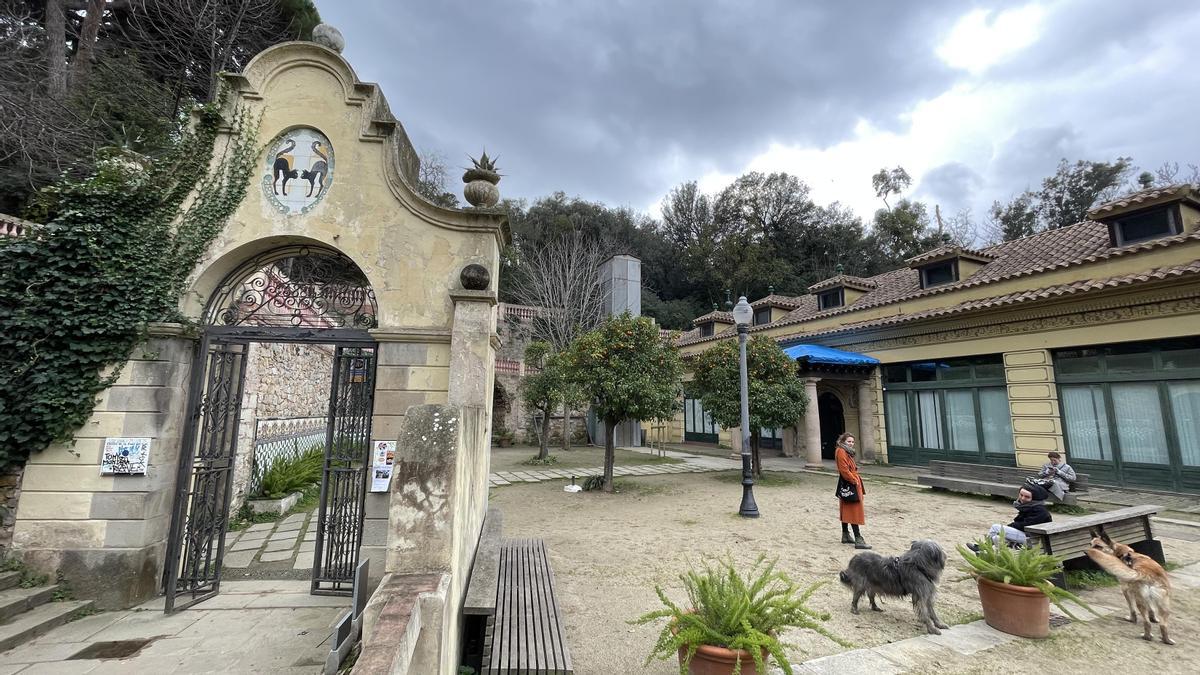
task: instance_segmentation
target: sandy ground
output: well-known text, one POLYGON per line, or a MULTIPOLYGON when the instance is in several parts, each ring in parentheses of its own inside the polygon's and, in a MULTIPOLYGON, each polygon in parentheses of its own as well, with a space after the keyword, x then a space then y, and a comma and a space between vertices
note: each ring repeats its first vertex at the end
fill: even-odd
MULTIPOLYGON (((685 600, 677 575, 704 555, 729 553, 746 564, 762 553, 779 558, 779 567, 802 582, 830 581, 813 596, 811 606, 831 614, 825 627, 859 647, 875 646, 924 634, 907 601, 886 601, 884 613, 849 614, 849 593, 835 579, 855 550, 841 544, 833 477, 799 473, 756 488, 756 498, 763 517, 751 521, 736 516, 741 487, 727 474, 685 474, 622 479, 623 494, 564 493, 559 482, 507 486, 492 490, 491 504, 503 509, 505 536, 542 537, 548 545, 577 674, 678 673, 677 663, 658 661, 642 666, 658 631, 652 626, 634 627, 625 622, 659 606, 653 587, 661 584, 676 601, 685 600)), ((914 672, 1010 672, 1027 670, 1072 673, 1097 668, 1140 669, 1144 672, 1196 672, 1200 663, 1200 590, 1176 588, 1172 626, 1176 647, 1141 641, 1140 629, 1115 617, 1056 628, 1051 638, 1042 642, 1018 641, 970 658, 948 653, 914 672)), ((949 562, 936 606, 942 619, 952 625, 982 618, 974 582, 951 583, 959 574, 953 545, 978 538, 990 523, 1010 521, 1013 510, 1006 503, 931 493, 911 487, 869 481, 863 534, 881 555, 900 554, 916 538, 933 538, 947 550, 949 562)), ((792 663, 845 651, 841 646, 815 633, 797 631, 783 636, 794 646, 792 663)), ((1200 561, 1200 543, 1162 537, 1167 560, 1182 565, 1200 561)), ((1082 594, 1091 603, 1123 608, 1119 588, 1102 588, 1082 594)))

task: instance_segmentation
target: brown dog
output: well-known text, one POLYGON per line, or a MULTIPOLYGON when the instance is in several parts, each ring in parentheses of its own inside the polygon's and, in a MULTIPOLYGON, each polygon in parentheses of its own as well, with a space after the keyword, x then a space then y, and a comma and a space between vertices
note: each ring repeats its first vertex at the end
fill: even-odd
POLYGON ((1093 530, 1092 548, 1085 552, 1098 566, 1118 579, 1130 610, 1129 621, 1137 624, 1139 614, 1144 628, 1143 639, 1152 641, 1151 622, 1158 621, 1162 643, 1170 645, 1176 644, 1168 635, 1168 623, 1170 615, 1170 583, 1166 571, 1153 558, 1136 552, 1128 546, 1112 541, 1101 528, 1098 532, 1093 530))

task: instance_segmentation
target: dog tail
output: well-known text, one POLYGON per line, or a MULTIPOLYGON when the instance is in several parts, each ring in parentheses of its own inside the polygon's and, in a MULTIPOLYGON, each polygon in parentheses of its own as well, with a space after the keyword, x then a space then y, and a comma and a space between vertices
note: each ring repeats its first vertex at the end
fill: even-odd
POLYGON ((850 578, 846 570, 844 570, 839 572, 839 579, 841 583, 849 586, 851 583, 850 578))

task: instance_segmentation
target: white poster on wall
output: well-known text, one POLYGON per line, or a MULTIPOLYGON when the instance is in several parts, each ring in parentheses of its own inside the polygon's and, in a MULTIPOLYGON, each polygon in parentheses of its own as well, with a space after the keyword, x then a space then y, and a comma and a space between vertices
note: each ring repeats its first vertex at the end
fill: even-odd
POLYGON ((388 492, 393 469, 393 465, 396 446, 396 441, 373 441, 372 445, 371 492, 388 492))
POLYGON ((144 475, 147 471, 151 438, 106 438, 100 470, 102 475, 144 475))

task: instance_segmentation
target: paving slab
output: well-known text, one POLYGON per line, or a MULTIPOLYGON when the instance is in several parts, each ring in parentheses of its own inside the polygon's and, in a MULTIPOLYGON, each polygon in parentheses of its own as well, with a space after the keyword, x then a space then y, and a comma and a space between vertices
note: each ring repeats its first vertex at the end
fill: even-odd
POLYGON ((36 640, 21 645, 0 654, 0 665, 25 664, 64 660, 87 647, 91 643, 85 642, 49 642, 45 643, 36 640))
POLYGON ((312 595, 306 590, 302 593, 275 593, 265 594, 254 599, 246 607, 251 608, 302 608, 325 607, 349 607, 351 603, 351 597, 335 596, 312 595))
POLYGON ((943 630, 941 635, 927 635, 916 638, 929 641, 948 648, 962 655, 972 655, 980 651, 992 648, 1016 640, 1016 636, 1009 635, 992 628, 982 621, 978 621, 970 623, 954 626, 947 630, 943 630))
POLYGON ((288 549, 279 551, 262 553, 259 558, 260 562, 276 562, 286 560, 290 560, 293 556, 293 552, 290 547, 288 549))
POLYGON ((296 522, 303 523, 309 517, 310 513, 306 512, 292 514, 282 519, 280 522, 286 524, 296 522))
POLYGON ((306 580, 284 579, 253 579, 249 580, 237 580, 221 581, 221 594, 229 593, 236 594, 258 594, 279 592, 290 593, 307 593, 310 588, 310 582, 306 580))
POLYGON ((294 521, 281 523, 275 528, 275 533, 288 532, 294 532, 302 529, 304 524, 303 521, 294 521))
POLYGON ((256 547, 254 549, 231 552, 224 555, 222 561, 223 567, 234 568, 245 568, 249 567, 255 555, 258 551, 256 547))
POLYGON ((316 530, 310 530, 305 533, 302 539, 303 542, 315 542, 316 536, 316 530))
POLYGON ((293 564, 293 569, 297 570, 308 569, 312 569, 314 562, 314 552, 302 552, 298 554, 294 563, 293 564))
POLYGON ((104 662, 100 660, 72 660, 33 664, 19 671, 23 674, 38 675, 71 675, 89 673, 104 662))
MULTIPOLYGON (((160 636, 170 636, 177 635, 208 615, 207 611, 197 607, 169 615, 158 612, 129 612, 107 627, 89 636, 87 640, 92 642, 125 640, 160 636)), ((66 630, 70 630, 73 623, 66 626, 66 630)))
POLYGON ((265 540, 254 540, 250 541, 240 541, 225 550, 232 552, 252 550, 256 550, 262 547, 262 545, 265 540))
POLYGON ((264 549, 265 553, 272 553, 285 550, 289 551, 295 547, 296 543, 296 538, 292 538, 287 540, 273 541, 268 542, 264 549))
POLYGON ((308 552, 313 552, 315 549, 315 541, 311 542, 301 542, 299 552, 303 553, 308 552))
POLYGON ((954 652, 948 648, 926 640, 912 639, 906 639, 873 648, 870 650, 902 668, 913 669, 943 660, 954 658, 954 652))
POLYGON ((245 532, 251 532, 268 531, 273 529, 275 524, 273 523, 256 523, 246 528, 245 532))
POLYGON ((812 675, 891 675, 901 673, 905 670, 899 665, 868 649, 858 649, 805 662, 798 668, 793 668, 794 672, 812 675))

